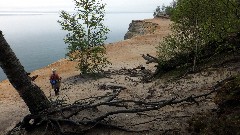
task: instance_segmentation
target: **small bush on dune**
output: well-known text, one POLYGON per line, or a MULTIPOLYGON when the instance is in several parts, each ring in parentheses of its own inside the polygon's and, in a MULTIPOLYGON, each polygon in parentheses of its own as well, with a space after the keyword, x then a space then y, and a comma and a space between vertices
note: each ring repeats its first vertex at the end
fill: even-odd
MULTIPOLYGON (((202 49, 206 49, 206 46, 212 45, 210 44, 214 42, 218 45, 218 42, 224 42, 224 44, 219 44, 218 47, 213 50, 212 54, 225 49, 226 47, 234 49, 236 45, 224 40, 228 39, 229 36, 236 34, 240 32, 240 9, 238 8, 240 4, 238 1, 230 0, 178 0, 177 4, 172 13, 171 20, 174 22, 171 27, 172 29, 172 34, 168 36, 161 42, 157 48, 159 63, 159 67, 161 67, 167 63, 171 59, 182 55, 185 56, 190 53, 194 53, 192 60, 193 66, 193 70, 195 69, 196 63, 200 61, 201 53, 202 49)), ((185 60, 183 59, 183 65, 185 60)))

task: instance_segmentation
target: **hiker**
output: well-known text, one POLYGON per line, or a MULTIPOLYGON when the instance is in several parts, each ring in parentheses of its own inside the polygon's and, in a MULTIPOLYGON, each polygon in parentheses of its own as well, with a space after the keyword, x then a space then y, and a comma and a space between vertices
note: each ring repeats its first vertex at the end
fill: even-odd
POLYGON ((60 84, 61 82, 61 77, 58 77, 60 76, 56 73, 56 69, 52 69, 52 75, 50 77, 50 79, 49 79, 53 89, 54 89, 55 95, 59 95, 60 84))

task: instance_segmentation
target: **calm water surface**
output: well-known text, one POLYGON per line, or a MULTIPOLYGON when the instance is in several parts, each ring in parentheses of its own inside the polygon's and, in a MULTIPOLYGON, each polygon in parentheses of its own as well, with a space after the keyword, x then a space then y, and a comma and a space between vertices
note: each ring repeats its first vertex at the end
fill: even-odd
MULTIPOLYGON (((0 29, 3 33, 5 38, 17 56, 27 72, 30 72, 45 66, 58 60, 65 57, 67 45, 64 43, 63 39, 66 33, 65 31, 61 30, 60 26, 56 21, 60 19, 59 14, 55 13, 47 14, 4 14, 4 15, 0 13, 0 29)), ((110 43, 123 40, 124 35, 127 31, 129 24, 132 20, 152 18, 152 13, 106 13, 105 25, 108 26, 111 31, 108 36, 107 43, 110 43)), ((7 78, 3 72, 0 68, 0 81, 7 78)))

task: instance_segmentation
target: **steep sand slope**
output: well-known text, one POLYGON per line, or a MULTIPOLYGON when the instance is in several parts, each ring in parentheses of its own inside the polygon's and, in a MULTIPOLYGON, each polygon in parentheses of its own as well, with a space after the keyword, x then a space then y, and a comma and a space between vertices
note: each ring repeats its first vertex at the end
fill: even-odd
MULTIPOLYGON (((170 21, 163 19, 146 19, 146 21, 154 22, 159 24, 158 30, 153 34, 143 36, 135 37, 135 38, 107 45, 107 55, 112 64, 109 68, 119 69, 122 67, 132 68, 142 64, 144 65, 145 61, 142 59, 141 54, 149 53, 150 54, 155 55, 156 51, 155 47, 157 46, 164 36, 165 36, 170 32, 169 27, 170 21)), ((23 118, 23 116, 29 113, 27 107, 21 99, 17 93, 11 85, 8 80, 3 80, 0 84, 0 134, 4 134, 8 130, 10 129, 18 122, 23 118)), ((63 79, 63 88, 72 79, 70 78, 79 74, 79 73, 76 69, 76 63, 63 59, 41 69, 35 71, 31 73, 31 76, 36 75, 40 75, 34 82, 40 87, 41 87, 44 92, 47 96, 52 96, 53 92, 51 89, 49 82, 49 77, 52 68, 57 68, 58 72, 63 79)), ((80 97, 89 96, 89 93, 75 90, 76 93, 69 93, 69 95, 75 95, 80 92, 82 96, 80 97)), ((90 83, 83 85, 90 89, 95 86, 90 83)), ((118 83, 122 83, 126 80, 118 80, 123 82, 118 83)), ((94 92, 90 94, 96 94, 94 92)), ((63 92, 62 94, 59 95, 62 96, 63 92)), ((68 92, 63 93, 65 94, 68 92)))

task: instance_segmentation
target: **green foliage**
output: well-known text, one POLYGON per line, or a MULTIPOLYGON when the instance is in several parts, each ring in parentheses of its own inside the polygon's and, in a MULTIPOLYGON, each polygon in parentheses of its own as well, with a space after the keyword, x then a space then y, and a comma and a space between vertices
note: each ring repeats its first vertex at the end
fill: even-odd
POLYGON ((170 6, 166 6, 165 10, 165 14, 171 16, 174 9, 174 7, 170 6))
POLYGON ((157 6, 157 7, 154 12, 153 15, 155 18, 161 11, 161 10, 160 6, 157 6))
POLYGON ((170 59, 180 54, 185 54, 191 52, 195 52, 195 57, 193 61, 194 66, 201 54, 199 53, 203 47, 209 43, 217 41, 217 42, 221 42, 222 40, 226 38, 233 33, 236 33, 240 31, 240 12, 239 3, 235 0, 178 0, 175 8, 173 9, 171 19, 174 23, 172 25, 172 34, 166 37, 163 42, 161 42, 157 49, 158 51, 159 62, 160 66, 170 59))
POLYGON ((153 16, 156 17, 159 15, 166 15, 171 16, 174 8, 175 8, 176 4, 177 3, 173 0, 173 1, 170 6, 168 6, 162 5, 161 7, 159 6, 158 5, 154 12, 153 16))
POLYGON ((240 13, 239 8, 236 1, 234 0, 179 0, 177 5, 174 11, 173 10, 173 15, 171 19, 178 24, 182 24, 179 28, 183 31, 189 30, 184 27, 189 26, 191 30, 191 27, 198 28, 201 35, 206 41, 213 40, 218 41, 222 39, 228 35, 230 33, 236 32, 240 30, 239 21, 239 16, 236 15, 240 13))
POLYGON ((70 59, 79 61, 78 67, 82 74, 99 72, 110 63, 105 56, 106 50, 104 46, 104 42, 107 38, 106 34, 109 32, 109 29, 103 24, 105 11, 105 4, 102 4, 100 0, 74 0, 75 4, 75 13, 71 14, 64 11, 61 12, 60 17, 63 19, 58 21, 62 27, 62 29, 69 32, 64 40, 66 44, 68 44, 68 51, 67 55, 70 59))

